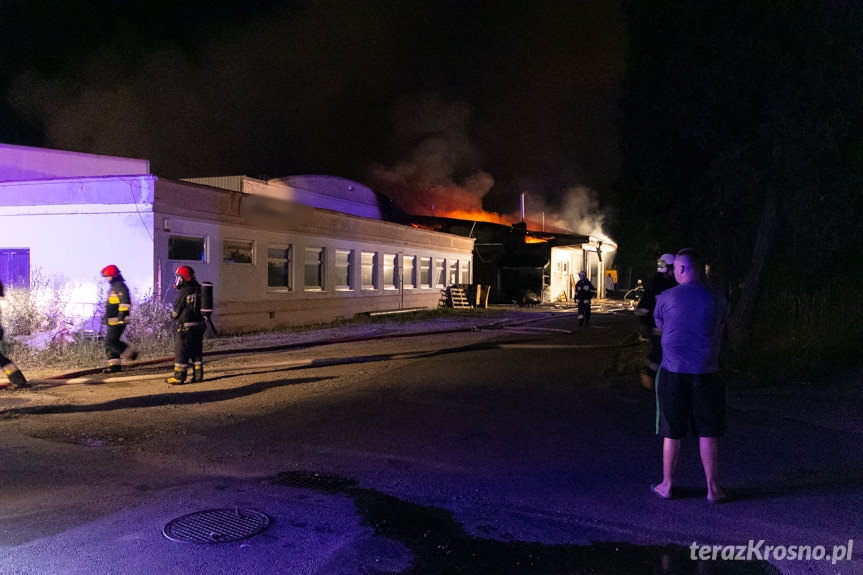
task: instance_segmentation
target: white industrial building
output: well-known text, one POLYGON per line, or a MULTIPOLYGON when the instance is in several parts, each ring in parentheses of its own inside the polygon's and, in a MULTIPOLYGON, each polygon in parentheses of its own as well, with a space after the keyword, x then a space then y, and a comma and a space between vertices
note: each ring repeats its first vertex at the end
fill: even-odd
POLYGON ((472 282, 472 239, 385 221, 386 199, 356 182, 329 176, 302 176, 264 181, 242 176, 178 181, 161 179, 150 173, 149 161, 0 144, 0 280, 8 284, 29 284, 33 274, 63 282, 68 288, 67 316, 75 321, 90 317, 95 306, 102 305, 100 269, 109 264, 118 265, 127 281, 134 302, 151 294, 173 301, 172 274, 178 265, 192 265, 200 280, 215 284, 216 311, 213 318, 222 331, 237 332, 322 322, 363 312, 436 306, 444 285, 472 282))

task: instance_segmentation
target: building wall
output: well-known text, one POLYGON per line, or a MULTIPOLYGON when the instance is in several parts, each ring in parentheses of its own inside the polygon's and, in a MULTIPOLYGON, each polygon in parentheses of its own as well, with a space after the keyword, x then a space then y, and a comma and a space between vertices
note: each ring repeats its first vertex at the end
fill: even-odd
MULTIPOLYGON (((226 331, 247 331, 326 321, 368 311, 437 306, 444 284, 471 282, 472 239, 314 207, 282 198, 279 193, 250 194, 186 182, 159 180, 153 175, 108 174, 149 168, 145 161, 11 146, 13 155, 2 158, 20 180, 0 182, 0 249, 29 249, 30 270, 65 285, 71 293, 68 314, 80 319, 90 317, 97 306, 102 306, 105 283, 99 272, 106 265, 117 264, 127 281, 135 306, 151 292, 169 302, 177 296, 171 285, 176 267, 185 263, 194 267, 200 280, 215 284, 217 326, 226 331), (404 257, 426 258, 432 268, 440 261, 446 276, 425 286, 407 287, 402 280, 404 257), (269 248, 291 250, 289 269, 291 286, 270 286, 269 248), (321 258, 322 285, 312 289, 305 284, 306 258, 308 249, 321 258), (374 267, 377 283, 365 290, 362 281, 362 252, 377 254, 374 267), (336 285, 338 251, 352 254, 351 281, 336 285), (179 256, 175 252, 178 238, 199 238, 203 253, 179 256), (393 281, 385 286, 385 255, 394 256, 393 281), (240 249, 226 257, 225 242, 234 242, 240 249), (243 258, 243 251, 249 255, 249 262, 225 261, 243 258), (456 274, 450 275, 451 263, 457 262, 456 274), (85 172, 91 176, 70 177, 85 172), (38 179, 48 173, 52 179, 38 179)), ((374 209, 375 193, 362 186, 350 191, 349 181, 338 178, 316 178, 339 191, 332 206, 374 209)), ((280 180, 267 189, 271 192, 287 189, 280 180)))
POLYGON ((96 305, 101 305, 101 292, 104 281, 100 275, 101 269, 110 264, 116 264, 125 276, 135 299, 140 299, 153 289, 152 257, 153 251, 152 177, 77 179, 6 183, 0 184, 0 250, 8 248, 24 248, 29 249, 32 285, 36 276, 41 276, 43 281, 55 282, 67 285, 69 302, 66 315, 72 319, 90 318, 96 305), (128 203, 96 203, 109 196, 128 203), (52 197, 54 203, 32 203, 52 197))
POLYGON ((578 281, 577 273, 583 270, 584 258, 582 249, 567 247, 551 247, 551 272, 549 293, 551 301, 558 301, 563 293, 567 299, 572 299, 574 295, 572 287, 572 278, 575 277, 575 281, 578 281))
POLYGON ((418 264, 427 257, 431 265, 440 260, 448 269, 451 262, 457 261, 461 272, 455 283, 470 283, 473 240, 465 238, 289 203, 284 210, 269 219, 251 217, 243 210, 243 202, 250 200, 248 195, 181 182, 161 180, 156 185, 155 217, 156 221, 155 240, 156 276, 166 299, 172 300, 176 293, 171 286, 174 270, 180 265, 192 265, 200 281, 211 281, 215 287, 216 310, 214 320, 220 329, 227 332, 259 330, 327 321, 364 312, 416 307, 436 307, 444 284, 435 282, 430 286, 406 287, 404 281, 395 281, 389 289, 383 284, 385 254, 397 256, 398 278, 403 277, 404 256, 415 257, 418 264), (291 249, 290 276, 290 288, 268 286, 268 248, 291 249), (172 237, 203 238, 203 259, 173 260, 168 248, 172 237), (310 291, 304 282, 306 248, 323 249, 323 287, 310 291), (350 290, 336 285, 336 251, 347 251, 353 255, 350 290), (378 254, 375 266, 378 283, 373 289, 362 289, 362 252, 378 254), (251 248, 251 263, 227 262, 224 242, 243 242, 251 248))
POLYGON ((55 178, 70 178, 145 174, 149 173, 149 161, 145 160, 74 152, 59 150, 0 144, 0 182, 13 181, 40 180, 55 178))

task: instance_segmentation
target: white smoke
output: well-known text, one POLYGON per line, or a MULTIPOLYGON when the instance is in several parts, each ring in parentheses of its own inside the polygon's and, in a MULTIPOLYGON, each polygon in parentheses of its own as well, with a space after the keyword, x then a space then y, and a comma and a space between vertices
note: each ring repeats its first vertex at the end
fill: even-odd
POLYGON ((555 215, 550 218, 546 217, 546 222, 550 225, 568 230, 583 235, 587 235, 603 239, 608 239, 603 230, 604 216, 599 207, 599 202, 597 194, 594 190, 583 186, 575 186, 567 189, 562 196, 559 209, 555 215))

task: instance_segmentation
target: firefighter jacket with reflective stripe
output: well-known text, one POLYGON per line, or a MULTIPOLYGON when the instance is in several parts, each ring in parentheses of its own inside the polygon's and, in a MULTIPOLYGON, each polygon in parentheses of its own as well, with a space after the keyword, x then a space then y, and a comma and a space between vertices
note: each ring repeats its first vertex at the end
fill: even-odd
POLYGON ((580 302, 589 302, 596 294, 596 289, 588 279, 584 279, 577 282, 575 288, 575 299, 580 302))
POLYGON ((106 324, 111 325, 129 324, 132 304, 131 303, 128 288, 121 277, 114 279, 110 285, 110 289, 106 306, 106 324))
POLYGON ((205 328, 205 321, 201 311, 201 285, 194 279, 184 283, 180 289, 178 297, 173 306, 172 316, 177 323, 179 333, 183 332, 198 328, 198 329, 205 328))

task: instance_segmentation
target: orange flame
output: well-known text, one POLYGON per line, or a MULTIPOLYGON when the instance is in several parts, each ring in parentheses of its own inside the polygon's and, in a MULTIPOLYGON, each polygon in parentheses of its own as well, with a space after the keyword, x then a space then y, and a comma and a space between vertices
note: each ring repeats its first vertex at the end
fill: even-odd
MULTIPOLYGON (((494 212, 489 212, 482 210, 443 210, 437 209, 434 216, 463 220, 488 222, 500 224, 509 226, 519 222, 518 214, 507 215, 494 212)), ((544 225, 538 221, 526 220, 527 230, 536 232, 559 233, 574 234, 571 231, 549 225, 544 225)), ((526 237, 526 243, 542 243, 547 242, 547 239, 526 237)))
POLYGON ((511 218, 497 213, 478 210, 455 210, 447 211, 437 210, 435 216, 472 221, 479 221, 509 225, 515 223, 511 218))

